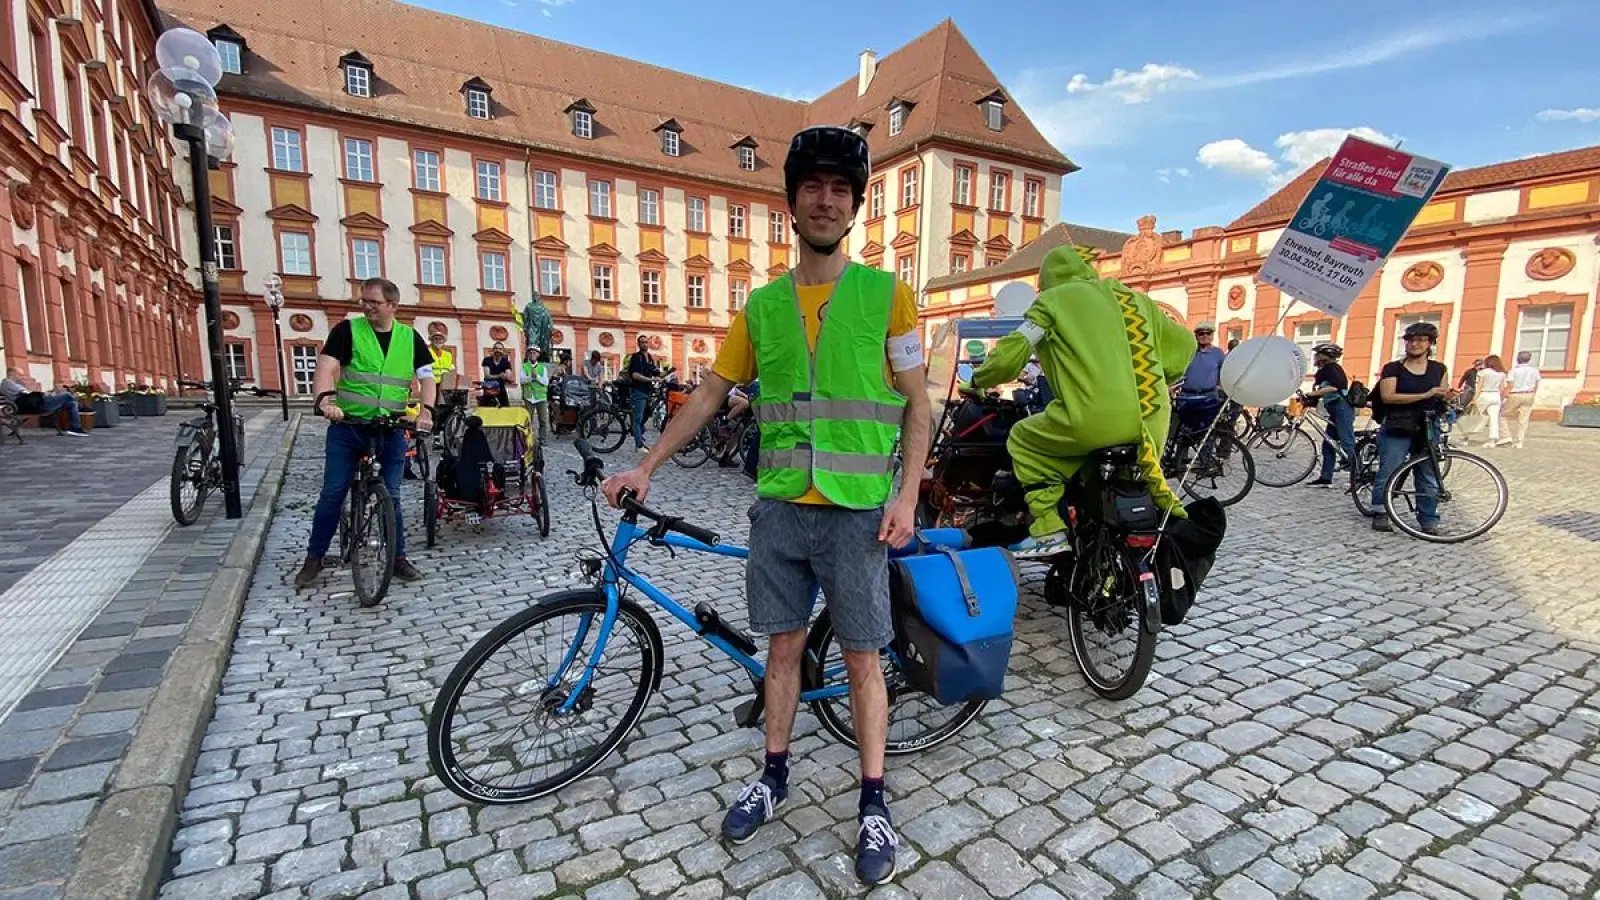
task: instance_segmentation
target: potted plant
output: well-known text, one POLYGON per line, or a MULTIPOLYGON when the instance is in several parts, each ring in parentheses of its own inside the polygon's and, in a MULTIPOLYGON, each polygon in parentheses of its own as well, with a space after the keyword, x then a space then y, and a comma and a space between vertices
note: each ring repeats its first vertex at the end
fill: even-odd
POLYGON ((126 394, 131 400, 135 416, 163 416, 167 413, 165 392, 161 390, 142 383, 136 383, 130 385, 126 394))
POLYGON ((79 402, 80 411, 92 411, 97 427, 115 427, 120 418, 118 403, 113 398, 102 391, 97 383, 89 382, 81 382, 72 389, 79 402))
POLYGON ((1580 400, 1576 399, 1571 403, 1563 407, 1562 416, 1560 424, 1564 427, 1577 427, 1600 428, 1600 394, 1580 400))

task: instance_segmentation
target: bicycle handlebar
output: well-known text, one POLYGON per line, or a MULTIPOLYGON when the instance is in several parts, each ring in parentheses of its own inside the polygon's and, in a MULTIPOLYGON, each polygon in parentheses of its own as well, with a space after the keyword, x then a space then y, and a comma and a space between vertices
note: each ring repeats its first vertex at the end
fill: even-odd
MULTIPOLYGON (((398 429, 400 428, 412 430, 418 437, 428 437, 431 432, 415 428, 415 420, 390 414, 383 414, 373 417, 363 418, 345 415, 338 424, 362 427, 372 427, 398 429)), ((321 402, 324 398, 336 396, 334 392, 323 392, 315 397, 313 403, 313 411, 317 416, 326 417, 321 408, 321 402)))
MULTIPOLYGON (((661 532, 675 532, 708 546, 715 546, 721 539, 714 531, 687 522, 680 518, 659 513, 636 501, 632 491, 624 491, 619 498, 621 506, 626 512, 651 520, 657 524, 661 532)), ((578 478, 579 484, 586 486, 598 486, 604 469, 604 463, 584 438, 575 441, 575 448, 584 462, 584 471, 578 478)))
MULTIPOLYGON (((229 386, 230 394, 235 395, 242 393, 250 393, 256 396, 277 396, 283 393, 279 390, 266 389, 253 385, 247 386, 240 382, 232 382, 229 386)), ((179 386, 209 391, 214 390, 211 382, 195 382, 180 380, 179 386)))

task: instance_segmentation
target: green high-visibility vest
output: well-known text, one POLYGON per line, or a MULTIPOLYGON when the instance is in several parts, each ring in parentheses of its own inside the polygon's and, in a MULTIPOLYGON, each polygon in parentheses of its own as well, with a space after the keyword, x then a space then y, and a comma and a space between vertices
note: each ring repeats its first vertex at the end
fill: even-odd
POLYGON ((524 397, 527 402, 545 402, 548 398, 549 364, 544 362, 534 363, 524 361, 523 370, 527 380, 524 389, 524 397), (541 376, 544 381, 540 382, 541 376))
POLYGON ((887 381, 884 359, 896 278, 890 273, 852 263, 846 266, 827 303, 815 350, 809 349, 798 296, 790 274, 750 293, 746 319, 762 389, 753 405, 760 428, 757 495, 775 499, 796 499, 813 487, 837 506, 867 510, 884 504, 892 488, 893 454, 907 399, 887 381))
POLYGON ((399 415, 405 412, 416 367, 413 352, 416 339, 412 327, 394 322, 387 353, 383 352, 370 322, 363 315, 350 319, 353 349, 351 363, 343 367, 336 388, 335 404, 348 415, 358 418, 371 418, 383 413, 399 415))

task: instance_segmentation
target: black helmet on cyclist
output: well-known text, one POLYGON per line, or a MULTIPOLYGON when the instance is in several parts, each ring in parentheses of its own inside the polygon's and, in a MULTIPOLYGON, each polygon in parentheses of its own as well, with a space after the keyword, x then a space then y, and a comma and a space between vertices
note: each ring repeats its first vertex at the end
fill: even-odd
POLYGON ((1416 322, 1408 326, 1404 331, 1403 336, 1405 340, 1415 337, 1425 337, 1436 343, 1440 334, 1437 326, 1430 322, 1416 322))
POLYGON ((1314 355, 1321 355, 1336 360, 1342 357, 1343 350, 1339 345, 1329 342, 1317 345, 1313 349, 1314 355))
POLYGON ((801 131, 792 138, 784 165, 786 195, 792 207, 800 183, 806 176, 818 173, 839 174, 851 183, 854 202, 858 208, 863 200, 871 172, 870 153, 866 140, 850 129, 837 126, 815 126, 801 131))

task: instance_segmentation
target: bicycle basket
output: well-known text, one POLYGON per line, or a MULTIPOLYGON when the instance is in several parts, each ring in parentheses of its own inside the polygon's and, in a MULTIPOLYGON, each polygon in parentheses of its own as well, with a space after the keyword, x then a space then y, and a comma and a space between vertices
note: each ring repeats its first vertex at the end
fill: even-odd
POLYGON ((1280 404, 1261 408, 1257 420, 1258 428, 1263 431, 1270 431, 1283 427, 1286 423, 1289 410, 1280 404))

